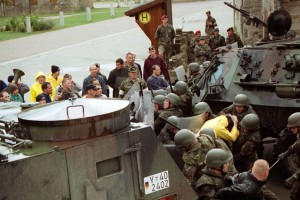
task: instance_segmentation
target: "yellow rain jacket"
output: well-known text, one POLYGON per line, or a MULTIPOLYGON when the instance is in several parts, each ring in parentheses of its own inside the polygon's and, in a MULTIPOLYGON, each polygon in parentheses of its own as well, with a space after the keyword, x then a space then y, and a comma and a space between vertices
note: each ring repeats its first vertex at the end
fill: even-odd
POLYGON ((41 72, 38 72, 35 78, 36 82, 31 86, 30 91, 30 102, 36 102, 36 96, 42 93, 43 93, 42 86, 41 88, 42 84, 40 84, 37 80, 38 77, 43 76, 45 77, 44 73, 40 71, 41 72))

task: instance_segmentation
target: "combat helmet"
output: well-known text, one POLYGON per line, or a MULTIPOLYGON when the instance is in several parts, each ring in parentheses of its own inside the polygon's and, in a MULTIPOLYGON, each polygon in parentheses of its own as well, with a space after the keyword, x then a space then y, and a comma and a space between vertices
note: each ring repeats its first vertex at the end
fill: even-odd
POLYGON ((198 63, 194 62, 192 64, 191 62, 188 66, 189 69, 191 73, 195 73, 199 72, 200 69, 200 65, 198 63))
POLYGON ((184 94, 188 92, 188 86, 186 82, 182 81, 178 81, 177 83, 176 81, 175 87, 176 93, 184 94))
POLYGON ((233 104, 236 106, 244 106, 248 107, 249 105, 248 97, 246 95, 242 94, 237 94, 239 95, 236 95, 233 101, 233 104))
POLYGON ((224 150, 219 148, 216 148, 209 150, 206 155, 205 162, 207 167, 214 168, 221 168, 223 164, 224 164, 230 161, 232 157, 231 155, 224 150))
POLYGON ((210 106, 205 102, 200 102, 196 104, 194 108, 194 114, 196 115, 200 115, 206 112, 210 113, 212 112, 210 106))
POLYGON ((164 101, 166 97, 162 95, 158 95, 156 96, 155 96, 153 100, 152 101, 152 102, 160 105, 161 106, 163 106, 164 101))
POLYGON ((209 127, 204 128, 200 129, 199 133, 201 136, 201 134, 205 135, 209 135, 211 137, 215 139, 216 137, 215 131, 211 128, 209 127))
POLYGON ((171 93, 172 92, 171 87, 172 87, 172 88, 175 93, 176 89, 175 86, 172 86, 169 85, 165 90, 167 94, 171 93))
POLYGON ((180 105, 180 101, 181 101, 179 97, 177 97, 179 96, 173 93, 169 93, 165 98, 169 100, 170 102, 171 103, 175 106, 179 106, 180 105))
POLYGON ((296 112, 289 116, 288 121, 287 127, 289 128, 298 127, 296 126, 300 127, 300 112, 296 112))
POLYGON ((168 117, 167 121, 168 123, 166 123, 166 129, 168 129, 177 128, 171 125, 172 123, 174 125, 177 126, 178 121, 178 117, 176 116, 171 116, 169 117, 168 117), (169 123, 170 123, 171 123, 170 125, 169 123))
POLYGON ((244 117, 240 123, 243 128, 246 128, 252 130, 258 130, 259 128, 259 119, 257 115, 252 113, 248 114, 244 117))
POLYGON ((189 130, 187 129, 182 129, 176 133, 174 139, 175 145, 180 148, 181 147, 187 147, 192 144, 193 144, 196 138, 195 134, 189 130))

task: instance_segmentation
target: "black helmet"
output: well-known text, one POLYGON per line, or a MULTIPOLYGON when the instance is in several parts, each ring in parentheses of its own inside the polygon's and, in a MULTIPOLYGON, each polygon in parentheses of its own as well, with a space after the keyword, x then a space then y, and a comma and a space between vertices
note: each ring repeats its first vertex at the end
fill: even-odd
POLYGON ((224 164, 230 161, 232 157, 231 156, 231 155, 224 150, 223 149, 215 148, 210 150, 209 150, 206 155, 205 162, 207 167, 214 168, 221 168, 223 164, 224 164))
POLYGON ((296 112, 289 116, 288 121, 287 127, 291 128, 299 126, 300 128, 300 112, 296 112))
POLYGON ((177 147, 186 147, 194 143, 194 142, 196 138, 195 134, 189 130, 187 129, 182 129, 176 133, 174 139, 174 141, 177 147))
POLYGON ((235 96, 233 103, 235 106, 244 106, 248 107, 249 106, 248 97, 246 95, 242 94, 239 94, 235 96))
POLYGON ((246 128, 252 130, 258 130, 259 128, 259 119, 257 115, 252 113, 249 113, 251 114, 247 114, 242 120, 241 123, 240 123, 243 128, 246 128))
POLYGON ((210 106, 205 102, 200 102, 196 104, 194 108, 194 114, 197 115, 204 114, 202 113, 207 112, 211 113, 212 112, 210 106))

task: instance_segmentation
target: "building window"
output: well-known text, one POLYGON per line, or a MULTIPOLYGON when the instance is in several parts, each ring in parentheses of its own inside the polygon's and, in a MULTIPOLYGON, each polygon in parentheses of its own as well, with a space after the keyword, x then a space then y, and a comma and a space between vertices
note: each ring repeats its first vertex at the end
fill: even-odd
POLYGON ((52 5, 56 5, 57 4, 57 0, 50 0, 50 2, 52 5))
POLYGON ((37 0, 30 0, 30 5, 37 5, 37 3, 38 5, 37 0))
POLYGON ((15 6, 15 0, 7 0, 6 3, 7 6, 15 6))

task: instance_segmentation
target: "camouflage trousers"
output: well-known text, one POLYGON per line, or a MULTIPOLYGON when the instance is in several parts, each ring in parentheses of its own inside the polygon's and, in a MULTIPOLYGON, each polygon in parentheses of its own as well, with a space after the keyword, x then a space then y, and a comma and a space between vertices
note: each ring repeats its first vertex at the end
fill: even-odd
POLYGON ((291 200, 299 200, 300 198, 300 180, 296 180, 293 184, 290 195, 291 200))
POLYGON ((159 55, 165 59, 165 60, 169 59, 172 55, 172 44, 164 45, 160 44, 158 47, 158 51, 159 55))

